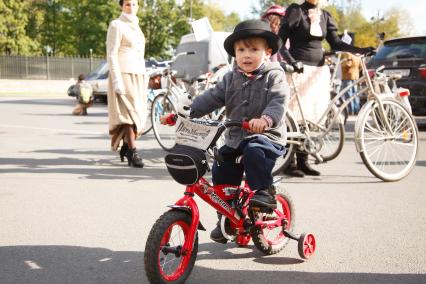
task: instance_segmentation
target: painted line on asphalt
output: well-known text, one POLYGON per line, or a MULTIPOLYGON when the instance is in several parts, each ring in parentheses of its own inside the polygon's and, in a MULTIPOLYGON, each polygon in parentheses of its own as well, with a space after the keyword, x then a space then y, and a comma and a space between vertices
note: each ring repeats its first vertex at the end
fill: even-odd
POLYGON ((30 126, 14 125, 0 124, 0 128, 16 128, 25 129, 40 130, 58 132, 66 132, 70 133, 83 134, 100 135, 109 134, 106 132, 102 132, 84 131, 80 130, 60 129, 52 128, 34 127, 30 126))
POLYGON ((43 268, 39 266, 36 262, 32 261, 25 261, 25 262, 28 266, 29 268, 33 270, 36 269, 41 269, 43 268))

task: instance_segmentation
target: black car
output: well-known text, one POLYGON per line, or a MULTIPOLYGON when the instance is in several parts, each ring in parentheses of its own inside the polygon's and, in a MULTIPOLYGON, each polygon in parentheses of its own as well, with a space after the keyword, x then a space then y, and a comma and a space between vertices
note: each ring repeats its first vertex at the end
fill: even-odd
POLYGON ((370 69, 375 69, 383 65, 385 66, 384 72, 388 74, 398 74, 403 75, 401 79, 396 82, 399 87, 409 88, 411 94, 409 98, 414 116, 415 115, 426 115, 426 36, 420 36, 418 37, 407 37, 394 39, 385 41, 383 46, 379 48, 377 54, 368 62, 367 67, 370 69))

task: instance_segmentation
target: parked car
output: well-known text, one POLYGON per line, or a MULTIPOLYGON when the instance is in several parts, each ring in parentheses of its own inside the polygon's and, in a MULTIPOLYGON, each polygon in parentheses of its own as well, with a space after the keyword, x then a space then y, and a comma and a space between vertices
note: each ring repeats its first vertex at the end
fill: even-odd
MULTIPOLYGON (((108 78, 109 71, 107 61, 103 59, 95 69, 85 76, 85 80, 90 84, 93 90, 93 95, 95 100, 101 101, 103 102, 107 102, 108 78)), ((149 58, 151 59, 146 60, 146 66, 148 74, 150 74, 150 70, 158 68, 163 68, 167 66, 168 62, 166 61, 162 61, 160 62, 153 58, 149 58)), ((76 95, 73 91, 75 85, 71 85, 67 92, 69 96, 76 97, 76 95)))
MULTIPOLYGON (((85 80, 90 84, 93 90, 93 95, 95 100, 99 100, 105 102, 106 102, 107 94, 108 84, 107 80, 109 71, 108 70, 108 65, 106 60, 102 60, 99 65, 95 67, 95 69, 85 76, 85 80)), ((76 97, 76 95, 73 91, 75 85, 71 85, 67 92, 69 96, 76 97)))
POLYGON ((418 36, 416 37, 410 37, 398 38, 385 41, 383 45, 378 50, 377 54, 368 62, 367 67, 370 69, 375 69, 381 66, 385 66, 384 72, 388 74, 399 74, 403 77, 397 81, 397 86, 409 89, 411 94, 409 98, 414 116, 415 115, 426 115, 426 36, 418 36))

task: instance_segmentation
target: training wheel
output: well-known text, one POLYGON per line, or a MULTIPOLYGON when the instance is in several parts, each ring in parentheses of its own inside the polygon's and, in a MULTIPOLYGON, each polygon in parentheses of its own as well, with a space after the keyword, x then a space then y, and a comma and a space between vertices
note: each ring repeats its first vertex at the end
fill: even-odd
POLYGON ((298 250, 300 257, 304 259, 308 259, 314 254, 316 247, 316 242, 315 237, 313 234, 309 233, 302 233, 298 241, 298 250))

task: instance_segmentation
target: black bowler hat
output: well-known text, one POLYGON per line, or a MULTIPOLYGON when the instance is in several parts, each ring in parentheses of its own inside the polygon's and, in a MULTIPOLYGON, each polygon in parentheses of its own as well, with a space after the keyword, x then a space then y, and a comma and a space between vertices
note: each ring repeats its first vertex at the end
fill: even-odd
POLYGON ((267 42, 268 46, 272 49, 272 54, 274 54, 280 49, 282 45, 282 41, 279 36, 272 32, 268 23, 264 21, 260 20, 248 20, 240 23, 236 26, 232 34, 227 37, 224 42, 224 47, 228 54, 229 54, 235 58, 234 43, 239 40, 251 37, 259 37, 264 38, 267 42))

